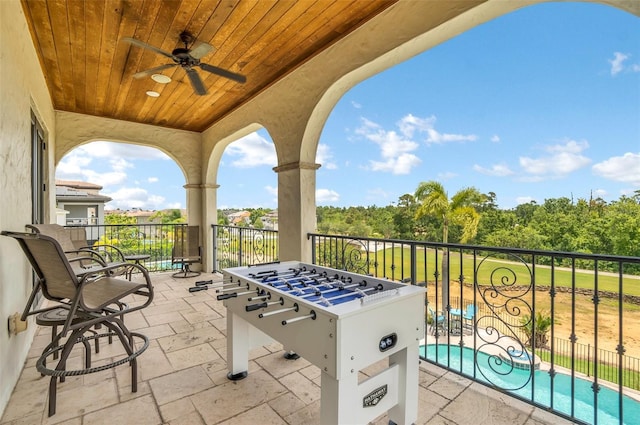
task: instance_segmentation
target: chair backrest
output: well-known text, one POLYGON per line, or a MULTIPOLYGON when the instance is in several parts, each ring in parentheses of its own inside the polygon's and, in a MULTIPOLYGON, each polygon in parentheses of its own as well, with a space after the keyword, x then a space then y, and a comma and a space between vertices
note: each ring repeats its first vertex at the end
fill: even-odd
POLYGON ((87 248, 88 244, 86 234, 86 229, 83 227, 71 227, 69 228, 64 228, 76 250, 83 248, 87 248))
POLYGON ((199 226, 180 226, 175 229, 174 238, 174 255, 178 257, 196 257, 200 256, 199 226))
MULTIPOLYGON (((46 235, 57 240, 62 248, 64 252, 74 251, 78 249, 75 245, 71 237, 71 233, 63 226, 56 224, 29 224, 25 227, 39 234, 46 235)), ((86 239, 85 241, 83 246, 86 246, 86 239)))
POLYGON ((77 278, 61 246, 56 239, 41 233, 31 233, 9 232, 2 231, 2 235, 12 237, 17 240, 41 281, 41 286, 45 297, 52 300, 71 299, 76 295, 76 291, 79 285, 77 278))
POLYGON ((466 308, 465 316, 470 317, 474 317, 476 314, 478 309, 476 305, 472 304, 468 304, 466 308))

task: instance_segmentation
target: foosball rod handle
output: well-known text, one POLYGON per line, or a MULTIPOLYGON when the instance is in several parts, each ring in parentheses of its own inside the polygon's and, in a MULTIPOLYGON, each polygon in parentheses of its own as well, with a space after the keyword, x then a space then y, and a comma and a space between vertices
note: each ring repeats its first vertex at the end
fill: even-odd
POLYGON ((245 306, 246 313, 247 312, 253 311, 268 307, 267 301, 262 303, 258 303, 245 306))

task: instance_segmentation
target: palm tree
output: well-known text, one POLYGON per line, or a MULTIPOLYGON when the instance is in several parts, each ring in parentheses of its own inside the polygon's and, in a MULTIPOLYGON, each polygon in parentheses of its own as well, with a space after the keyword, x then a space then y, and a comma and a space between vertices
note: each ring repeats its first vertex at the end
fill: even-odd
MULTIPOLYGON (((480 216, 475 207, 486 198, 476 188, 470 187, 461 189, 450 200, 442 184, 436 181, 421 182, 415 192, 415 199, 420 204, 416 212, 416 219, 426 216, 435 216, 443 220, 443 243, 448 243, 449 224, 454 224, 462 226, 462 234, 459 242, 464 243, 475 237, 478 227, 480 216)), ((448 252, 446 248, 443 253, 442 264, 442 306, 446 309, 449 305, 449 283, 448 252)))

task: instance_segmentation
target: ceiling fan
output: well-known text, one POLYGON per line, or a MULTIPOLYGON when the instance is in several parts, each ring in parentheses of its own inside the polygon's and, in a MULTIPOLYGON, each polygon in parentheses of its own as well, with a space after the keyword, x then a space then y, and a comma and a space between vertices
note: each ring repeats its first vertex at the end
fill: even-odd
POLYGON ((213 50, 213 46, 206 43, 201 43, 196 47, 190 50, 189 45, 193 43, 195 39, 191 33, 184 31, 180 34, 180 41, 184 44, 184 48, 176 48, 170 53, 136 39, 128 37, 123 38, 123 40, 134 45, 151 50, 162 55, 172 59, 174 63, 167 64, 136 73, 133 78, 142 78, 175 66, 180 66, 185 70, 195 92, 199 95, 206 95, 207 91, 195 67, 198 67, 205 71, 227 78, 240 83, 246 83, 246 77, 240 74, 235 73, 200 61, 200 59, 213 50))

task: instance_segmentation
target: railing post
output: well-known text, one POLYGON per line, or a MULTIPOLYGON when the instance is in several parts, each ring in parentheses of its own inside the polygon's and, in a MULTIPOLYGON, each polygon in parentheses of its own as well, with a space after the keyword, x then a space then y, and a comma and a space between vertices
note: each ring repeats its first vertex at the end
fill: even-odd
POLYGON ((412 242, 410 245, 410 272, 411 284, 416 286, 417 282, 417 271, 416 248, 416 244, 412 242))
POLYGON ((312 264, 317 264, 316 253, 316 247, 315 240, 315 236, 313 235, 308 234, 307 237, 308 240, 311 239, 311 258, 312 264))
MULTIPOLYGON (((591 368, 591 346, 589 342, 587 345, 587 375, 588 377, 591 376, 591 372, 590 374, 591 368)), ((594 364, 594 368, 596 367, 594 364)))
POLYGON ((243 242, 243 228, 239 226, 239 232, 238 251, 238 266, 243 266, 243 260, 242 262, 243 252, 242 246, 243 242))
POLYGON ((217 250, 218 248, 217 243, 217 239, 218 229, 217 225, 212 225, 213 231, 212 252, 212 257, 213 271, 217 271, 219 270, 218 266, 217 255, 217 250))

